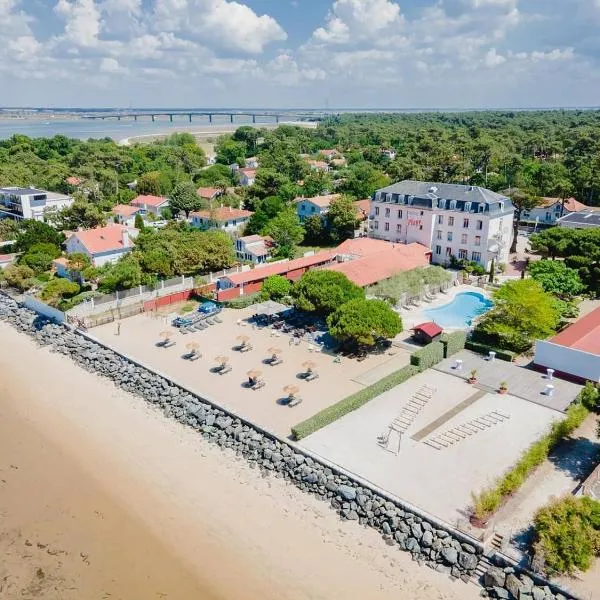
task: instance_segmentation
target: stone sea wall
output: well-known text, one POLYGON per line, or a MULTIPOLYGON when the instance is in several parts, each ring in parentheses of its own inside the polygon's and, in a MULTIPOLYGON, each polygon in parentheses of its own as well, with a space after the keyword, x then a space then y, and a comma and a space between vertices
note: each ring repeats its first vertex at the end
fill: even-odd
MULTIPOLYGON (((329 503, 342 519, 373 528, 380 532, 386 544, 410 552, 414 560, 435 570, 466 582, 472 579, 481 559, 482 548, 464 536, 418 514, 401 504, 389 500, 375 490, 316 460, 298 448, 221 409, 163 377, 108 348, 62 325, 55 324, 43 316, 37 314, 0 292, 0 319, 32 337, 40 345, 69 357, 87 371, 107 377, 123 390, 137 395, 179 422, 194 429, 206 440, 233 451, 246 459, 251 467, 285 480, 329 503)), ((485 575, 483 595, 500 598, 562 599, 566 597, 539 586, 529 585, 529 578, 518 580, 510 569, 493 568, 485 575)))

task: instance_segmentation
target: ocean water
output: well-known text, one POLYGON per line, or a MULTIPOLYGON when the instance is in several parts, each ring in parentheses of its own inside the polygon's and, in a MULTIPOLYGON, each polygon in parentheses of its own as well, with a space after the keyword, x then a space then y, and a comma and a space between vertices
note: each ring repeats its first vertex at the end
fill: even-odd
MULTIPOLYGON (((138 136, 144 136, 186 131, 195 132, 217 131, 238 126, 252 124, 252 117, 236 116, 232 125, 228 116, 216 116, 210 124, 207 118, 199 117, 193 117, 191 124, 187 118, 177 116, 172 123, 166 118, 159 118, 153 123, 149 117, 138 118, 138 120, 126 119, 119 121, 115 119, 97 120, 78 118, 65 119, 60 117, 50 118, 0 119, 0 139, 5 139, 17 134, 26 135, 33 138, 42 137, 50 137, 61 134, 67 137, 85 140, 91 138, 100 138, 109 137, 117 141, 138 136)), ((265 124, 274 123, 273 118, 257 118, 257 124, 265 124)), ((285 122, 286 118, 282 118, 280 122, 285 122)))

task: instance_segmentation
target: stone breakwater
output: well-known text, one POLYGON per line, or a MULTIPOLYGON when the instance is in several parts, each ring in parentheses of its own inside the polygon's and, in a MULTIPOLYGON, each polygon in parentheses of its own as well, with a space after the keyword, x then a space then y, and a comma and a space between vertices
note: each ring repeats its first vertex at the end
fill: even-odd
MULTIPOLYGON (((62 325, 58 325, 24 307, 0 292, 0 319, 32 337, 39 345, 49 347, 52 351, 68 356, 87 371, 107 377, 123 390, 139 396, 162 411, 166 416, 194 429, 206 440, 228 449, 245 458, 251 468, 259 469, 263 476, 272 474, 329 503, 342 519, 373 528, 380 532, 386 544, 410 552, 414 561, 465 582, 472 580, 481 558, 481 548, 468 542, 466 538, 418 515, 400 504, 393 502, 366 486, 314 459, 293 446, 226 412, 159 375, 110 349, 62 325)), ((530 579, 524 575, 517 577, 511 568, 491 567, 484 576, 482 595, 499 598, 559 600, 566 597, 539 586, 529 585, 530 579)))

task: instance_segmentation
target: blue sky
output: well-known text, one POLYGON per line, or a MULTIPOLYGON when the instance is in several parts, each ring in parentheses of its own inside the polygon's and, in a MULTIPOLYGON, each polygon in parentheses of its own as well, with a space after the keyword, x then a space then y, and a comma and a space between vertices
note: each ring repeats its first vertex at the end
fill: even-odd
POLYGON ((0 0, 0 104, 41 106, 306 107, 374 108, 583 106, 600 105, 600 0, 0 0))

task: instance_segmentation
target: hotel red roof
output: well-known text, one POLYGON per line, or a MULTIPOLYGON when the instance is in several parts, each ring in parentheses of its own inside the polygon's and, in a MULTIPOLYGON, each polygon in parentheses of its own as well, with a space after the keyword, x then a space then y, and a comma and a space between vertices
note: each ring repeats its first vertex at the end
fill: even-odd
POLYGON ((600 307, 599 307, 574 323, 558 334, 549 340, 551 343, 579 350, 600 356, 600 307))
POLYGON ((79 178, 74 176, 71 176, 66 179, 66 183, 69 185, 74 186, 79 186, 82 182, 83 181, 79 178))
POLYGON ((166 199, 168 198, 151 195, 140 195, 131 201, 131 205, 143 207, 144 206, 150 206, 157 207, 169 201, 166 199))
POLYGON ((381 252, 403 245, 377 239, 364 237, 358 237, 360 238, 348 239, 341 243, 335 250, 340 254, 353 254, 363 257, 375 253, 381 252))
POLYGON ((275 275, 282 274, 299 269, 312 267, 324 264, 334 259, 336 252, 324 251, 308 256, 284 262, 271 264, 267 266, 255 268, 248 271, 228 275, 224 278, 228 280, 235 286, 238 286, 252 282, 260 281, 270 276, 275 275))
MULTIPOLYGON (((389 247, 379 251, 368 253, 360 258, 335 264, 327 267, 327 269, 343 273, 354 283, 361 287, 372 285, 402 272, 429 265, 429 256, 431 252, 427 247, 417 243, 407 244, 392 244, 385 242, 389 247)), ((370 238, 361 238, 365 240, 370 238)))
POLYGON ((98 228, 81 231, 74 233, 72 237, 78 238, 82 245, 87 249, 90 254, 94 255, 100 253, 123 249, 123 231, 129 231, 129 228, 116 224, 112 224, 107 226, 98 228))
POLYGON ((248 218, 253 215, 254 212, 243 209, 239 209, 231 207, 219 207, 211 211, 207 210, 195 211, 190 213, 191 216, 195 216, 200 218, 211 219, 222 222, 237 219, 248 218))
POLYGON ((432 338, 443 333, 443 329, 440 326, 433 322, 427 322, 420 324, 410 328, 415 331, 420 330, 428 336, 432 338))

